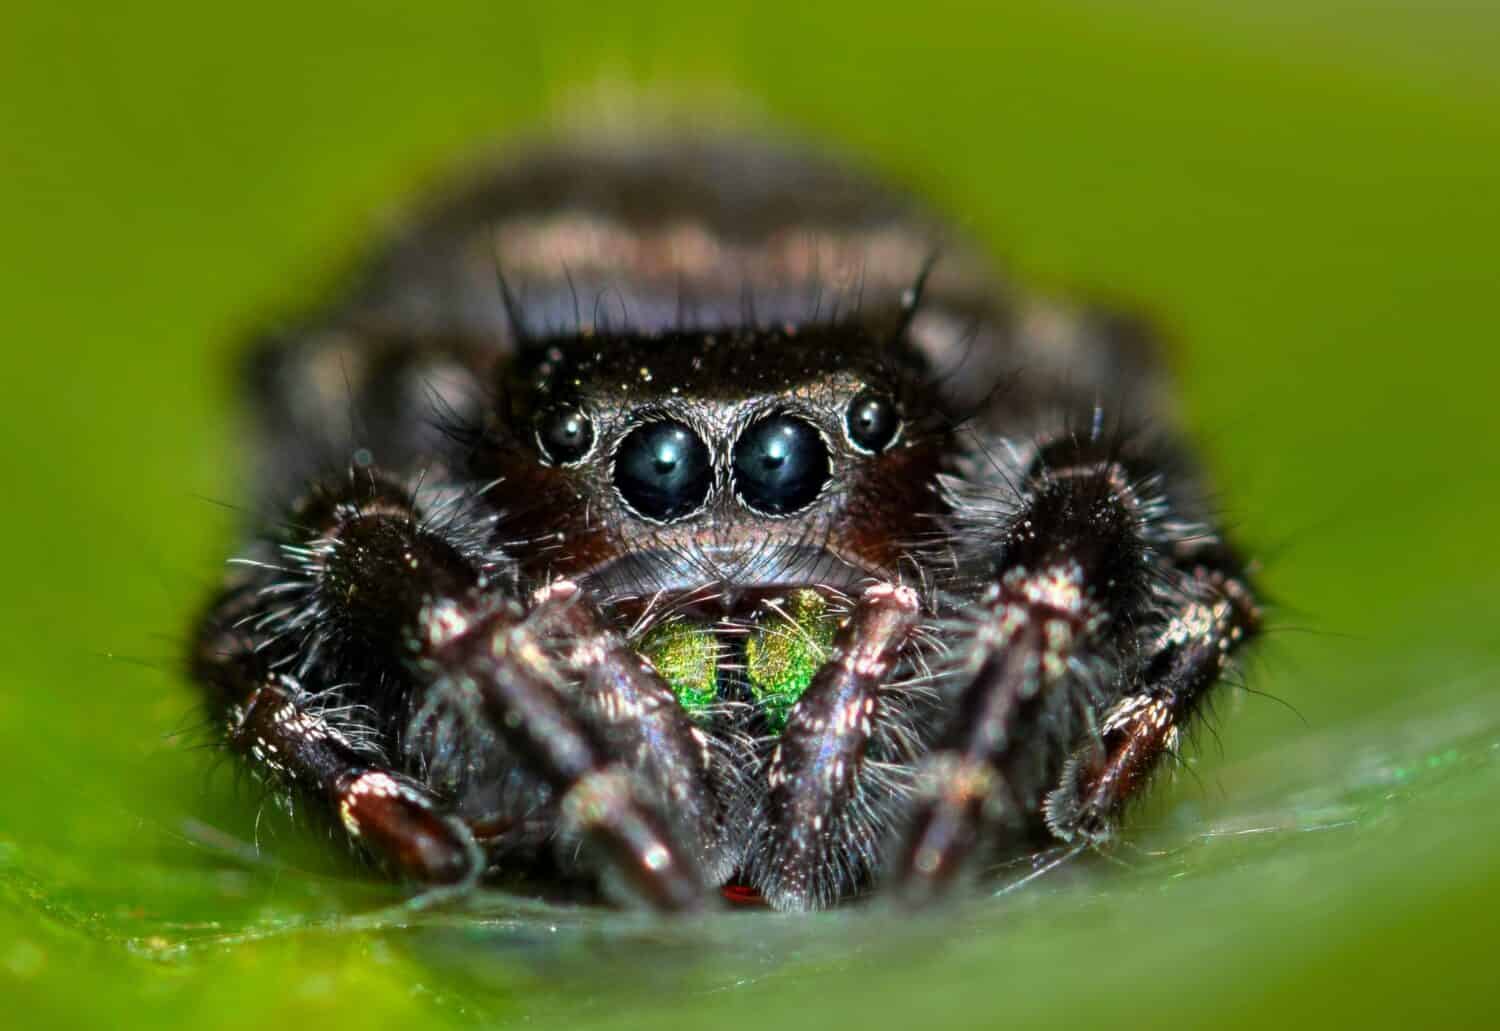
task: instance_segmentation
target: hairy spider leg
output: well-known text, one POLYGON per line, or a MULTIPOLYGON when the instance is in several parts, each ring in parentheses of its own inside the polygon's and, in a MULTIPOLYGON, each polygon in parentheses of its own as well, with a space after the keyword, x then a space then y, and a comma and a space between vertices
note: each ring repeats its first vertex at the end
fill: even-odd
POLYGON ((591 724, 603 735, 610 752, 646 781, 652 797, 659 798, 687 839, 697 846, 699 863, 709 884, 718 884, 730 875, 735 862, 726 845, 722 801, 732 776, 706 734, 691 720, 662 676, 606 619, 577 583, 562 579, 537 592, 538 607, 533 615, 539 636, 546 636, 572 684, 571 691, 591 724))
POLYGON ((820 908, 836 901, 841 879, 853 884, 869 878, 881 840, 880 830, 865 808, 866 751, 882 717, 882 692, 916 626, 921 604, 914 589, 880 582, 865 590, 833 639, 832 651, 794 707, 760 774, 768 787, 760 810, 754 815, 749 854, 755 857, 750 879, 773 908, 784 911, 820 908))
POLYGON ((1126 465, 1104 450, 1097 433, 1084 441, 1069 436, 1043 449, 1023 485, 1014 512, 995 528, 955 525, 992 577, 974 616, 965 616, 954 635, 958 686, 947 730, 920 770, 905 835, 892 857, 889 878, 905 901, 919 904, 947 890, 988 846, 1024 832, 1036 822, 1033 808, 1056 781, 1058 752, 1077 752, 1044 808, 1049 828, 1066 842, 1086 833, 1102 839, 1124 803, 1175 741, 1179 721, 1188 718, 1248 629, 1229 604, 1213 610, 1176 587, 1178 556, 1216 543, 1201 525, 1179 517, 1166 498, 1152 494, 1160 478, 1149 458, 1126 465), (1142 627, 1113 616, 1122 613, 1161 613, 1147 624, 1162 627, 1154 644, 1141 641, 1142 627))
MULTIPOLYGON (((574 688, 580 656, 556 653, 557 635, 584 627, 599 661, 588 663, 599 677, 615 672, 613 698, 625 698, 623 684, 658 696, 669 690, 602 625, 595 611, 566 588, 542 593, 528 608, 498 573, 447 532, 442 521, 425 519, 410 490, 377 472, 357 469, 343 483, 322 485, 292 516, 293 538, 282 550, 301 561, 307 596, 290 625, 278 622, 287 584, 265 592, 266 611, 240 624, 255 626, 265 645, 299 636, 300 660, 332 684, 345 682, 363 666, 398 671, 411 681, 418 696, 480 721, 556 794, 566 826, 599 845, 623 880, 656 909, 694 909, 712 900, 703 864, 682 841, 688 835, 648 797, 632 764, 611 747, 609 720, 597 716, 609 706, 581 706, 574 688), (634 668, 620 672, 609 665, 622 659, 634 668)), ((700 812, 713 805, 702 767, 707 763, 683 715, 680 728, 657 706, 653 712, 661 750, 646 749, 650 762, 675 769, 674 781, 700 812)), ((375 851, 386 855, 415 845, 404 840, 404 825, 381 824, 375 851)), ((345 818, 344 827, 363 844, 374 831, 345 818)), ((350 789, 372 790, 375 781, 351 782, 350 789)), ((358 702, 358 684, 347 695, 358 702)))
POLYGON ((469 886, 485 870, 482 854, 465 824, 447 813, 431 790, 385 764, 377 748, 352 737, 322 713, 323 706, 306 692, 292 675, 269 671, 244 620, 255 618, 257 590, 239 587, 220 597, 201 627, 192 660, 194 677, 213 690, 213 706, 226 721, 229 747, 246 756, 261 775, 298 791, 305 798, 316 800, 337 816, 346 833, 401 876, 422 884, 469 886))
POLYGON ((1130 693, 1110 706, 1100 722, 1100 732, 1067 762, 1059 786, 1047 797, 1045 814, 1049 828, 1063 841, 1097 844, 1109 840, 1126 806, 1148 785, 1161 761, 1176 755, 1182 728, 1189 724, 1210 689, 1215 686, 1236 651, 1257 634, 1262 622, 1259 608, 1241 575, 1206 566, 1195 566, 1179 589, 1181 600, 1170 622, 1157 636, 1130 693))

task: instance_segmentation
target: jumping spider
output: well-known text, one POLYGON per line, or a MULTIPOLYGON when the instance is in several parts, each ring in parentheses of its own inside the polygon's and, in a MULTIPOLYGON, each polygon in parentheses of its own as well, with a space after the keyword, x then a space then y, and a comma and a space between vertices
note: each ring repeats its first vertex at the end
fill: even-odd
POLYGON ((820 908, 876 887, 920 903, 1003 856, 1106 840, 1260 621, 1244 565, 1211 521, 1197 472, 1175 436, 1169 391, 1145 328, 1112 312, 1039 300, 1015 289, 949 231, 901 198, 818 158, 754 142, 693 139, 555 145, 478 172, 398 227, 333 303, 257 342, 247 370, 258 435, 255 490, 278 528, 250 543, 198 628, 190 662, 232 747, 287 800, 298 796, 390 872, 420 884, 468 887, 482 878, 588 895, 607 888, 666 912, 755 897, 782 911, 820 908))

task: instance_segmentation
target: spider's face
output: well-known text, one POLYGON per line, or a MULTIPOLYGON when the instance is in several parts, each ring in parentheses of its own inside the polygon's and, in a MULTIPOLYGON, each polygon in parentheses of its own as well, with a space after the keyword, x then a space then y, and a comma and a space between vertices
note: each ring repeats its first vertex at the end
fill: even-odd
POLYGON ((496 475, 527 482, 530 496, 546 500, 548 525, 516 509, 511 517, 557 535, 546 559, 552 572, 592 581, 611 597, 715 587, 730 591, 809 584, 846 588, 865 576, 891 570, 937 499, 931 488, 941 442, 929 429, 931 414, 918 378, 857 329, 831 328, 799 332, 679 333, 650 338, 578 338, 537 343, 510 369, 501 443, 490 453, 496 475))

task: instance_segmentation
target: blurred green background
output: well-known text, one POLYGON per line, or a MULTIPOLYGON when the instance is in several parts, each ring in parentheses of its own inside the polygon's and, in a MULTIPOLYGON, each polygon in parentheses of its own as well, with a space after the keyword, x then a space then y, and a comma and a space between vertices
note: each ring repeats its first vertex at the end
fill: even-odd
POLYGON ((1491 3, 1325 0, 876 4, 871 2, 634 5, 497 4, 9 5, 0 13, 0 381, 0 540, 0 998, 9 1026, 194 1024, 251 1028, 511 1024, 624 1027, 967 1026, 1033 1024, 1493 1023, 1500 748, 1496 432, 1496 249, 1500 234, 1500 14, 1491 3), (192 690, 173 671, 187 617, 214 579, 238 521, 231 359, 246 324, 320 290, 383 207, 478 143, 541 127, 560 112, 605 110, 631 90, 708 112, 732 108, 843 146, 948 209, 1038 286, 1128 297, 1156 311, 1172 335, 1190 414, 1222 483, 1225 506, 1281 605, 1243 693, 1229 690, 1191 768, 1157 793, 1117 853, 930 921, 851 912, 795 921, 753 914, 667 928, 635 917, 538 911, 487 898, 475 914, 405 914, 390 888, 358 879, 281 819, 256 820, 256 796, 201 748, 192 690))

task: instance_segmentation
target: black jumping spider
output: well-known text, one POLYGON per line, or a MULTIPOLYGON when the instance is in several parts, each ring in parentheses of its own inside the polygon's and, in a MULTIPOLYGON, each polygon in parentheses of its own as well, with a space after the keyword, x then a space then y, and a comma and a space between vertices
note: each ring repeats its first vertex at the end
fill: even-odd
POLYGON ((468 886, 483 877, 559 890, 621 889, 663 911, 759 896, 782 911, 821 907, 877 886, 920 902, 1003 854, 1103 840, 1164 760, 1260 617, 1242 563, 1210 521, 1197 475, 1175 436, 1167 386, 1141 326, 1106 312, 1051 303, 1018 292, 939 225, 895 195, 805 155, 736 141, 559 146, 483 171, 398 228, 333 304, 257 343, 248 375, 258 432, 257 489, 281 529, 252 543, 198 629, 191 663, 233 745, 260 775, 332 816, 354 842, 394 873, 422 884, 468 886))

